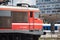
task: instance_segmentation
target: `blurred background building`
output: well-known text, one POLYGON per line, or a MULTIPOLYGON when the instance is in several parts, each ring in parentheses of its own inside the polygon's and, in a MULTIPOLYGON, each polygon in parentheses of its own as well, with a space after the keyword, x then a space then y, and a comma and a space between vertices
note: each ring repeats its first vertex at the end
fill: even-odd
POLYGON ((57 22, 55 21, 60 21, 60 16, 59 18, 60 14, 60 0, 36 0, 36 5, 40 10, 41 11, 40 14, 42 14, 42 15, 46 21, 50 21, 49 22, 53 21, 57 22))
POLYGON ((36 4, 38 8, 39 6, 39 10, 40 9, 42 14, 55 14, 56 12, 60 13, 58 11, 60 8, 60 0, 36 0, 36 4))

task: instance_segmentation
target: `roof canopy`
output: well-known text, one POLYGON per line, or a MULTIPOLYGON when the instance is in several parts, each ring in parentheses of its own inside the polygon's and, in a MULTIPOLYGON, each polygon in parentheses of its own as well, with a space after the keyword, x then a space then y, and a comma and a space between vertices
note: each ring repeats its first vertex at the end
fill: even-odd
POLYGON ((0 10, 4 10, 15 11, 33 11, 38 12, 41 11, 37 8, 36 8, 24 7, 12 6, 0 6, 0 10))

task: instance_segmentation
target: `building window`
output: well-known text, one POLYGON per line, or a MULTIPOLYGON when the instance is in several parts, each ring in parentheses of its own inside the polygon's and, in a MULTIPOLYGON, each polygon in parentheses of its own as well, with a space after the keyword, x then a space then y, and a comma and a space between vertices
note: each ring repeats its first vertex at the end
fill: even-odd
POLYGON ((50 5, 47 5, 47 7, 50 7, 50 5))
POLYGON ((44 0, 47 1, 51 1, 49 0, 44 0))
POLYGON ((36 2, 38 2, 37 0, 36 2))
POLYGON ((42 11, 42 13, 45 13, 45 11, 42 11))
POLYGON ((56 7, 60 7, 60 5, 58 4, 56 5, 54 6, 56 7))
POLYGON ((52 11, 52 13, 56 13, 56 11, 52 11))
POLYGON ((44 8, 44 10, 52 10, 52 8, 44 8))
POLYGON ((50 13, 50 11, 47 11, 47 13, 50 13))

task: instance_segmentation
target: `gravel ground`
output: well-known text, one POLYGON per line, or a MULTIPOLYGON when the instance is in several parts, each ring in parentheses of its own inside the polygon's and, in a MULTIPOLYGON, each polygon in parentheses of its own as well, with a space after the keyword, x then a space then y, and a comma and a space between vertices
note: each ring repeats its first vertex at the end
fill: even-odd
POLYGON ((39 40, 60 40, 60 38, 39 38, 39 40))
POLYGON ((39 39, 40 40, 60 40, 60 33, 52 34, 47 33, 46 35, 42 35, 39 39))

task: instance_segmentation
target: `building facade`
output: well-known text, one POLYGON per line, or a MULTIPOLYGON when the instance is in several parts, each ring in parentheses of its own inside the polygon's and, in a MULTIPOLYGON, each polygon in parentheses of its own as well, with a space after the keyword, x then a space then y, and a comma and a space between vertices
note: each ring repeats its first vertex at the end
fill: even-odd
POLYGON ((41 11, 40 13, 43 14, 51 14, 60 13, 59 9, 60 11, 60 0, 36 0, 36 2, 37 8, 38 6, 41 11))

